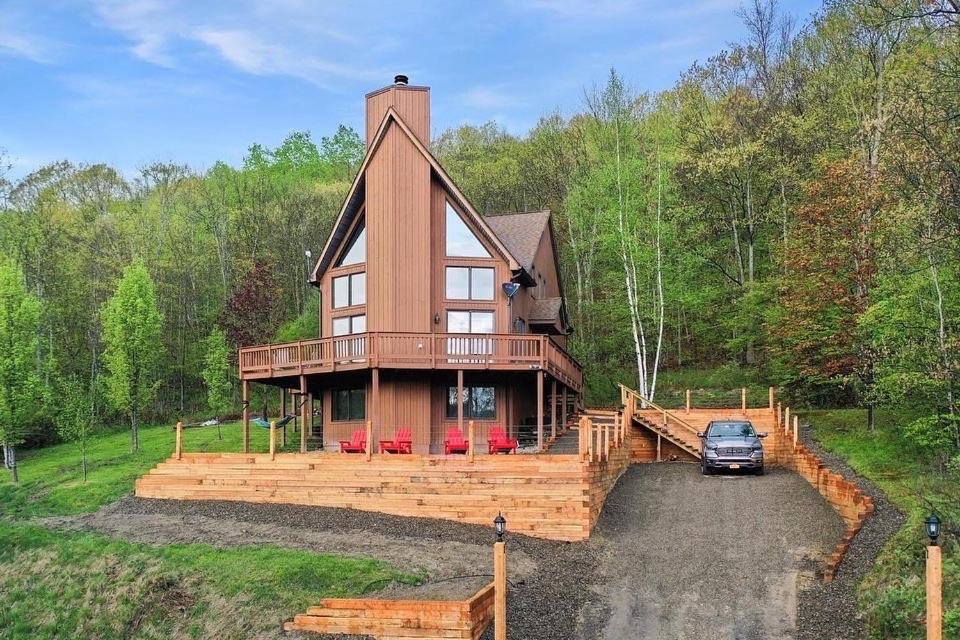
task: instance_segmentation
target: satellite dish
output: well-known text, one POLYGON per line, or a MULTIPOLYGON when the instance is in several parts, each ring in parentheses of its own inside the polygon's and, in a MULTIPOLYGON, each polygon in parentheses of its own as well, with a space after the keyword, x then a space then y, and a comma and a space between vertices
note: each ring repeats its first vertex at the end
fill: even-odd
POLYGON ((503 282, 502 285, 502 289, 508 299, 512 299, 517 293, 520 290, 521 286, 519 283, 511 282, 503 282))

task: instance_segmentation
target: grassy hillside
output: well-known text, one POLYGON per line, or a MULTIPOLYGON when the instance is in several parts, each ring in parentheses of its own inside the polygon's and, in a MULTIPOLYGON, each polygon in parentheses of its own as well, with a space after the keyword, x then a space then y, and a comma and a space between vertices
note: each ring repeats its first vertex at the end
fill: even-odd
MULTIPOLYGON (((25 453, 20 459, 21 483, 14 486, 5 473, 0 480, 0 638, 280 638, 280 623, 324 597, 359 595, 392 580, 409 582, 413 580, 374 560, 348 559, 272 547, 246 547, 219 549, 201 543, 160 546, 127 543, 95 535, 49 530, 33 518, 89 512, 132 492, 134 479, 171 454, 175 436, 169 425, 142 429, 140 453, 130 454, 127 432, 103 434, 90 445, 88 482, 83 483, 77 447, 65 444, 25 453)), ((215 427, 189 429, 184 432, 184 451, 238 451, 242 434, 238 424, 224 425, 222 441, 215 427)), ((267 430, 251 426, 252 450, 267 451, 267 430)), ((299 447, 291 436, 288 448, 299 447)))
MULTIPOLYGON (((921 639, 925 637, 923 622, 924 609, 925 535, 922 522, 930 510, 929 500, 936 495, 949 509, 950 496, 960 496, 960 477, 942 474, 902 436, 901 427, 915 417, 910 411, 878 411, 876 431, 866 432, 864 411, 852 410, 803 411, 802 419, 812 423, 815 437, 825 448, 846 458, 854 469, 880 486, 894 503, 910 517, 903 528, 887 545, 874 568, 861 585, 861 603, 873 636, 882 640, 921 639)), ((944 570, 945 638, 960 638, 960 542, 947 535, 944 540, 944 570)))

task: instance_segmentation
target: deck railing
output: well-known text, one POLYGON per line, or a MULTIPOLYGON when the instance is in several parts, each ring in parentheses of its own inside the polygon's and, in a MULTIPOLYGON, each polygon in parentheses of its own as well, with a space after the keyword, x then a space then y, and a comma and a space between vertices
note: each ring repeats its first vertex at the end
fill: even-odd
POLYGON ((551 338, 547 335, 370 332, 343 336, 322 338, 275 345, 271 344, 241 348, 239 354, 241 377, 275 377, 369 367, 451 369, 543 370, 570 387, 577 389, 582 388, 583 378, 581 365, 551 338))

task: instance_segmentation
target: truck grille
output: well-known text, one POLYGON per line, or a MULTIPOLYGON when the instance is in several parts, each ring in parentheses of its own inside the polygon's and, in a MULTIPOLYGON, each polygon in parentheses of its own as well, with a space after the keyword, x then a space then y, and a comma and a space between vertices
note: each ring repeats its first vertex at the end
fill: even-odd
POLYGON ((721 456, 726 456, 747 455, 752 451, 748 448, 736 447, 726 447, 724 448, 718 448, 718 454, 721 456))

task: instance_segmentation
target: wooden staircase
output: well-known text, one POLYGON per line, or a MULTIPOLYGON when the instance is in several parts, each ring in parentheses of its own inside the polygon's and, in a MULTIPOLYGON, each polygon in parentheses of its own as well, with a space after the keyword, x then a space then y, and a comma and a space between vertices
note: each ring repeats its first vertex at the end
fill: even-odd
POLYGON ((569 416, 564 433, 548 446, 547 452, 551 454, 570 454, 575 455, 579 454, 579 422, 582 416, 590 419, 594 425, 601 427, 608 425, 611 430, 615 428, 620 410, 611 408, 589 408, 575 412, 569 416))
POLYGON ((631 424, 648 430, 660 437, 665 439, 696 458, 700 460, 700 440, 697 435, 698 429, 674 413, 667 410, 640 395, 637 391, 620 384, 625 417, 631 424))

